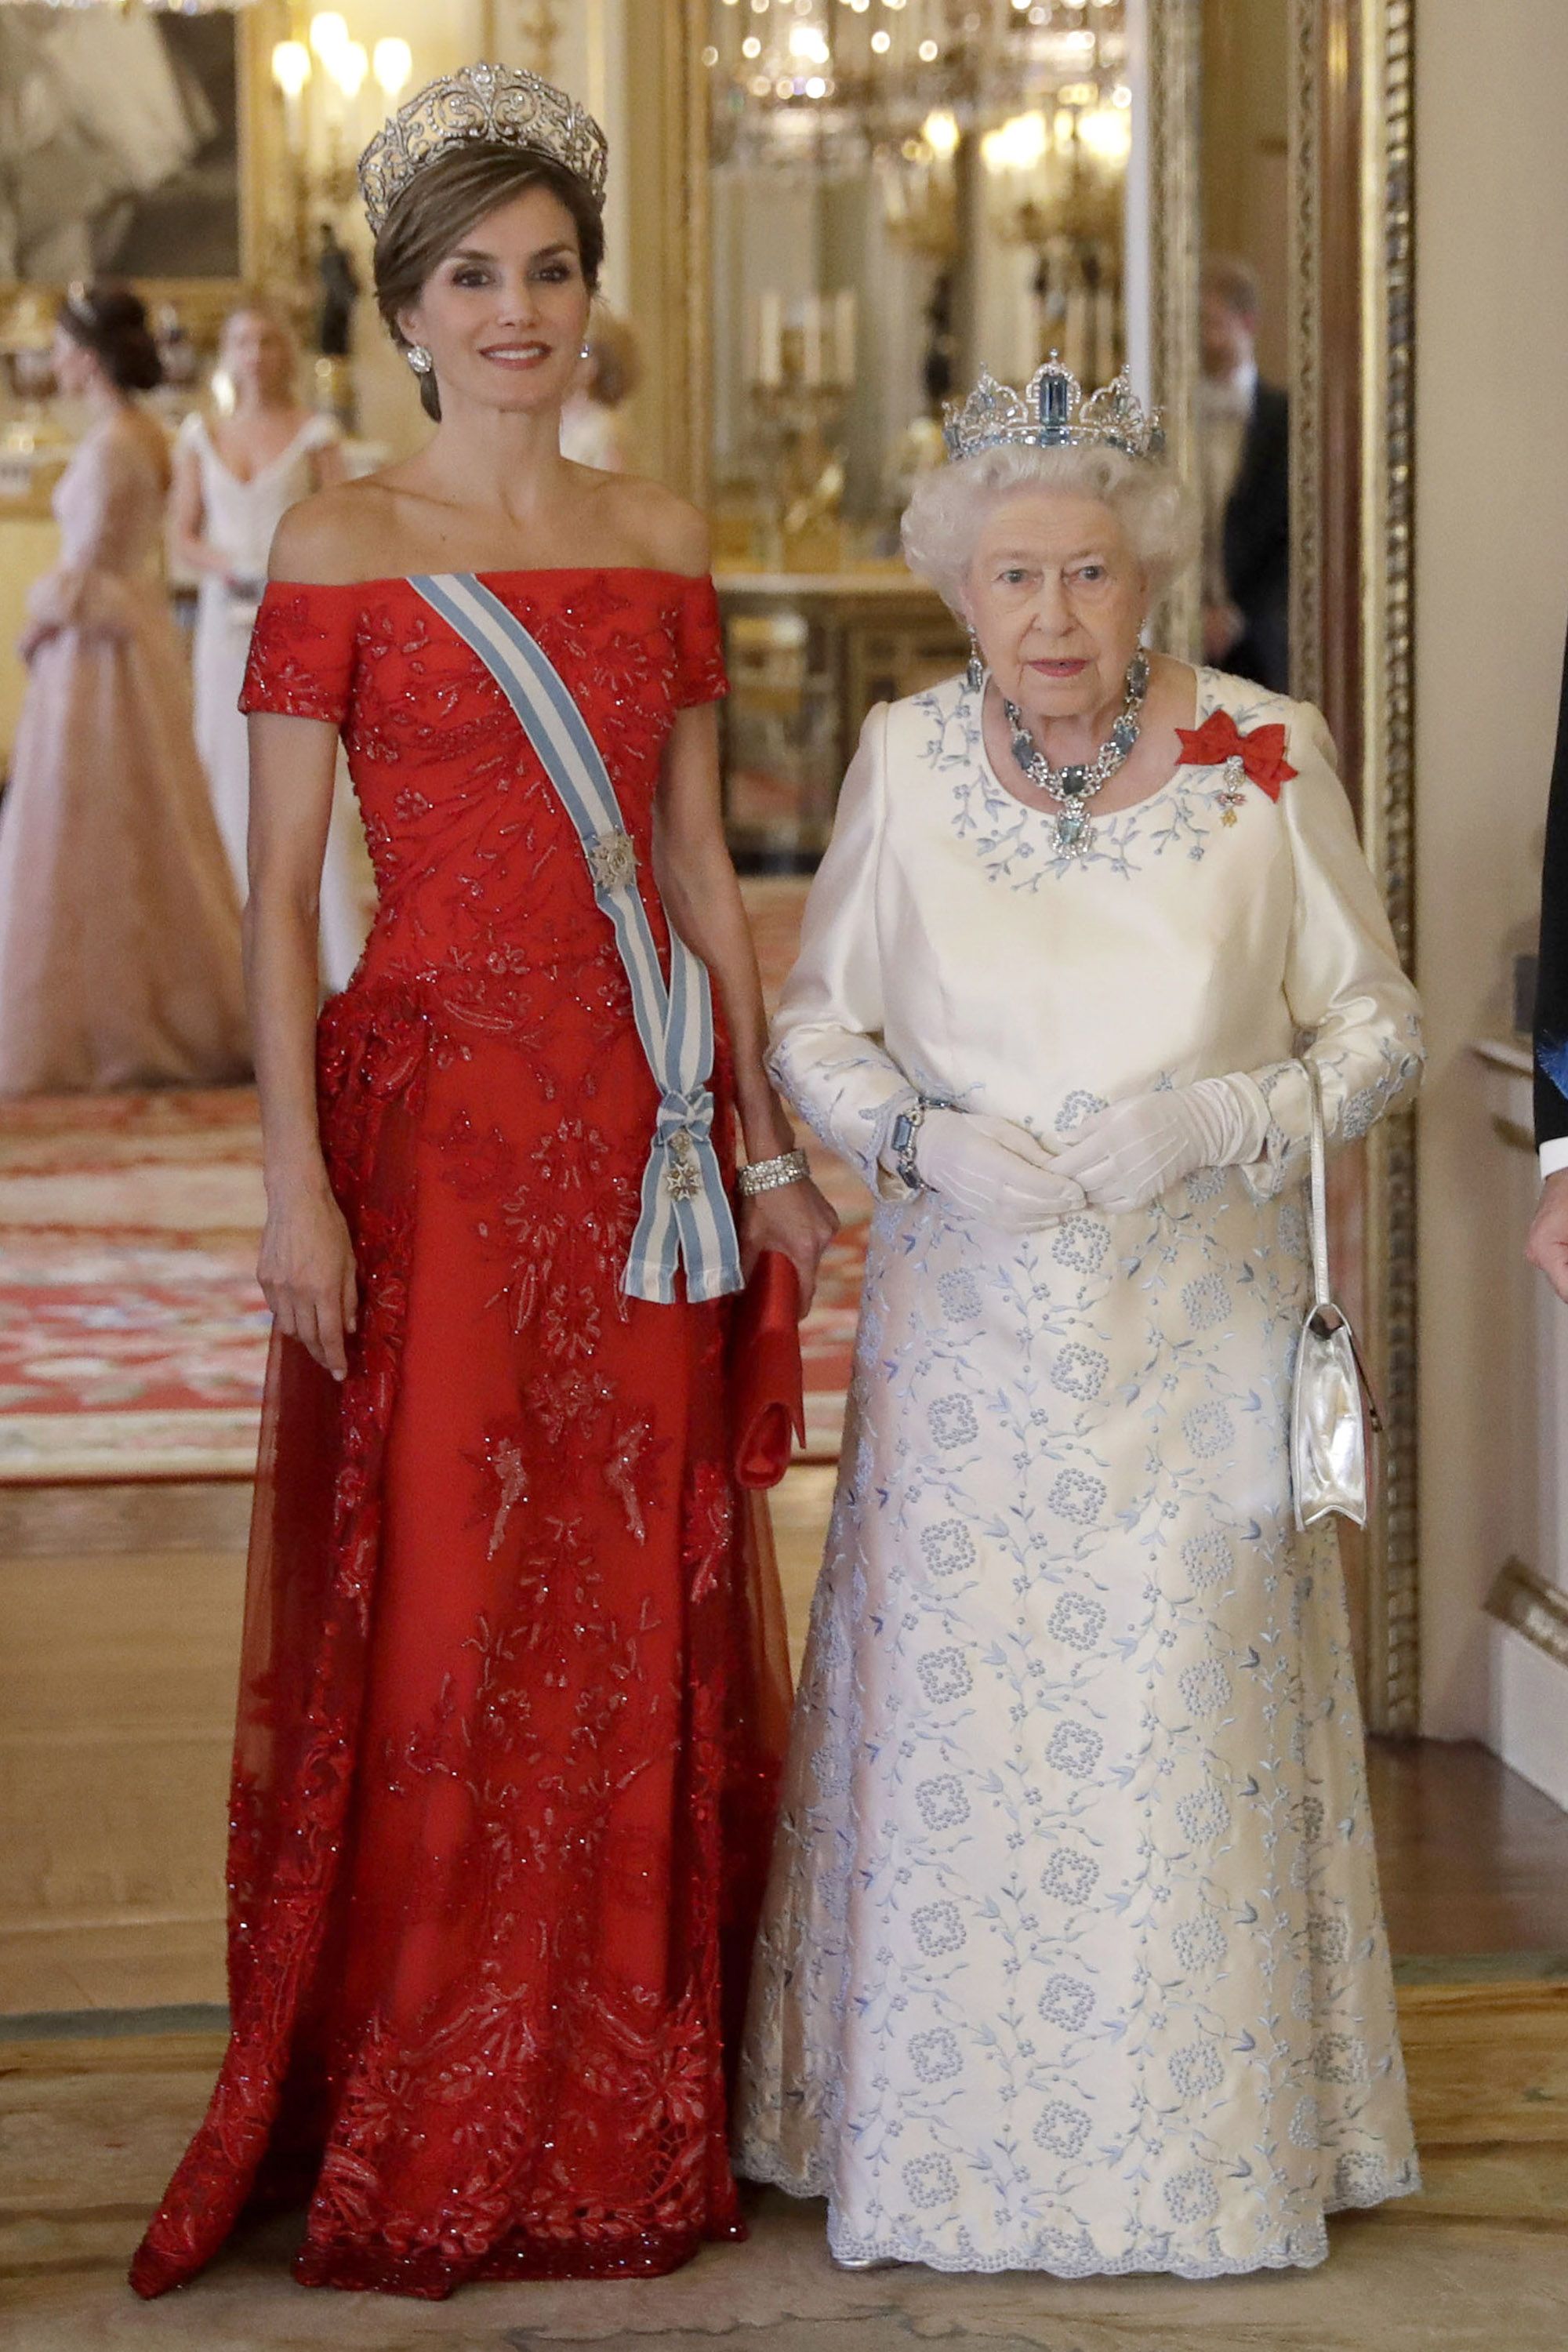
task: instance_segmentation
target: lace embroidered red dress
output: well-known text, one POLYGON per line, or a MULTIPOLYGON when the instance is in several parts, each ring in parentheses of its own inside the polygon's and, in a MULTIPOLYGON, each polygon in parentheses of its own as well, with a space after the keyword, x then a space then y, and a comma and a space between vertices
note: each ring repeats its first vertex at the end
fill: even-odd
MULTIPOLYGON (((341 722, 379 883, 379 914, 356 978, 322 1014, 318 1061, 322 1140, 360 1266, 360 1329, 339 1388, 293 1342, 274 1341, 254 1526, 231 1829, 230 2046, 209 2110, 135 2259, 132 2284, 151 2295, 189 2278, 218 2250, 244 2207, 308 2200, 301 2281, 439 2297, 468 2278, 658 2273, 741 2229, 727 2155, 723 2053, 766 1859, 785 1696, 764 1581, 747 1571, 746 1521, 731 1480, 722 1361, 729 1306, 628 1300, 619 1287, 659 1097, 635 1029, 628 985, 578 841, 498 684, 405 581, 268 588, 252 644, 245 707, 341 722)), ((579 571, 486 575, 566 679, 607 761, 662 958, 669 937, 650 877, 653 792, 676 710, 725 690, 711 583, 652 572, 579 571)), ((715 1138, 729 1173, 734 1125, 721 1057, 715 1138)))

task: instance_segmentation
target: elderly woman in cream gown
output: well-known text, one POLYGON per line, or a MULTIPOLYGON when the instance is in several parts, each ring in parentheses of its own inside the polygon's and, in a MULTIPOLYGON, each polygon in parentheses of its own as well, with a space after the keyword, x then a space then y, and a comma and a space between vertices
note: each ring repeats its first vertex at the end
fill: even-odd
POLYGON ((773 1067, 788 1097, 878 1193, 840 1477, 797 1707, 779 1843, 754 1973, 735 2133, 741 2170, 828 2202, 829 2247, 840 2262, 1081 2274, 1149 2269, 1194 2278, 1321 2260, 1327 2214, 1418 2186, 1373 1856, 1346 1609, 1332 1531, 1296 1531, 1286 1445, 1292 1353, 1310 1291, 1303 1180, 1311 1056, 1332 1138, 1357 1138, 1417 1082, 1419 1024, 1315 709, 1138 649, 1146 610, 1190 551, 1189 505, 1124 384, 1089 401, 1048 363, 1024 401, 983 381, 905 517, 905 551, 977 633, 971 673, 868 717, 777 1021, 773 1067))

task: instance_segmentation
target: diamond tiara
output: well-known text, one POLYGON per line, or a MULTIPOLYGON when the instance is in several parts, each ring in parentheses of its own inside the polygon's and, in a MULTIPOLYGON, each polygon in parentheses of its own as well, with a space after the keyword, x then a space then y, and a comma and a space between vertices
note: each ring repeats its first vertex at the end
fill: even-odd
POLYGON ((965 403, 944 404, 944 437, 951 459, 957 460, 1005 445, 1034 446, 1110 446, 1138 460, 1156 457, 1164 449, 1165 438, 1158 411, 1145 411, 1133 392, 1126 367, 1111 383, 1086 397, 1078 379, 1054 352, 1030 379, 1023 393, 998 382, 984 369, 965 403))
POLYGON ((396 198, 409 183, 440 153, 468 141, 486 141, 536 151, 574 173, 584 183, 595 205, 604 204, 608 144, 598 122, 567 93, 525 69, 479 63, 428 83, 395 111, 365 147, 357 163, 359 184, 373 234, 378 235, 396 198))

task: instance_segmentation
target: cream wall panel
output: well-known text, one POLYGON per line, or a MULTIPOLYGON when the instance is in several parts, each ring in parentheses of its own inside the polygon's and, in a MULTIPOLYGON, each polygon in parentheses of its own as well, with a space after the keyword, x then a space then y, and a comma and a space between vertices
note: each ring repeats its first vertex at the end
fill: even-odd
POLYGON ((1498 1313, 1499 1259, 1521 1247, 1523 1204, 1510 1196, 1505 1147, 1496 1139, 1472 1041, 1506 1028, 1505 955, 1534 919, 1544 804, 1568 604, 1568 444, 1562 388, 1568 380, 1568 9, 1531 0, 1420 0, 1415 17, 1417 373, 1416 624, 1418 974, 1427 1010, 1431 1062, 1420 1118, 1421 1507, 1424 1706, 1426 1729, 1439 1737, 1488 1737, 1491 1643, 1481 1605, 1495 1566, 1493 1531, 1512 1517, 1510 1451, 1499 1442, 1500 1401, 1510 1392, 1508 1320, 1498 1313))

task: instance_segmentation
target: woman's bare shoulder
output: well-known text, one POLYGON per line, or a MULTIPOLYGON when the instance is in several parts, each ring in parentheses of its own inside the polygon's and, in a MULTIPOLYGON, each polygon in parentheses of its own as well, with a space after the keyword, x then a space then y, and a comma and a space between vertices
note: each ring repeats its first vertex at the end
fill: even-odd
POLYGON ((710 535, 707 519, 697 508, 653 480, 633 476, 605 473, 594 492, 610 534, 635 551, 635 561, 652 569, 699 577, 711 569, 710 535))
POLYGON ((385 573, 384 557, 389 520, 387 491, 373 476, 329 485, 288 508, 276 529, 268 570, 269 578, 321 585, 348 585, 385 573))

